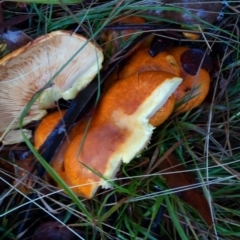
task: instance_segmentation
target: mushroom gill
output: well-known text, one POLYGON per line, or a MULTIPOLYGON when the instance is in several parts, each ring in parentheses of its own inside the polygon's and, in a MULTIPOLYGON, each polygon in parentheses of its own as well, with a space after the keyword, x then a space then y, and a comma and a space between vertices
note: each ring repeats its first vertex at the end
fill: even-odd
POLYGON ((96 45, 80 35, 65 31, 56 31, 38 38, 17 50, 9 54, 0 60, 0 132, 5 131, 9 124, 14 122, 11 128, 18 128, 18 121, 22 111, 36 93, 41 92, 38 98, 33 104, 27 115, 24 119, 24 125, 32 121, 41 119, 46 113, 46 109, 53 107, 58 99, 63 98, 66 100, 74 98, 80 90, 86 86, 95 76, 101 67, 103 59, 102 50, 96 45))

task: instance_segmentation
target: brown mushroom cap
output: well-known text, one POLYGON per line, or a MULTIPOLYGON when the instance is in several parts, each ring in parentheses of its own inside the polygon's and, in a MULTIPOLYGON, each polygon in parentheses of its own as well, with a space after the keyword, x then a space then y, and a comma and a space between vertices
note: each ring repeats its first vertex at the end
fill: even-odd
POLYGON ((74 98, 78 92, 88 84, 95 76, 101 67, 103 56, 101 49, 82 36, 65 31, 56 31, 38 38, 25 46, 9 54, 0 61, 0 132, 3 132, 15 119, 15 123, 11 128, 18 127, 18 120, 21 112, 32 97, 49 82, 53 76, 57 75, 50 86, 42 92, 38 100, 32 106, 24 120, 24 125, 32 121, 41 119, 46 113, 46 109, 55 105, 54 102, 61 98, 68 100, 74 98), (62 67, 63 70, 57 74, 62 67), (68 61, 68 65, 64 66, 68 61))
POLYGON ((120 166, 121 162, 127 163, 146 146, 149 141, 153 131, 153 126, 149 124, 149 119, 160 109, 182 81, 182 79, 166 72, 158 71, 136 73, 128 77, 120 80, 105 93, 98 106, 89 129, 85 137, 82 131, 73 140, 66 152, 64 162, 65 176, 68 182, 75 192, 90 198, 93 196, 99 186, 109 187, 109 184, 95 173, 96 172, 108 179, 113 179, 120 166), (80 150, 81 143, 83 144, 80 150))
MULTIPOLYGON (((180 75, 183 79, 183 81, 182 82, 174 93, 177 102, 184 100, 184 102, 181 106, 177 108, 176 112, 185 112, 197 107, 203 102, 207 95, 209 91, 210 85, 210 76, 208 72, 204 69, 199 69, 199 70, 196 75, 191 75, 189 74, 181 67, 181 71, 180 75), (186 98, 186 95, 188 99, 183 99, 186 98)), ((182 65, 181 60, 181 56, 184 52, 188 50, 189 48, 181 46, 179 47, 175 47, 168 50, 166 51, 170 54, 175 58, 179 66, 183 66, 182 65)))

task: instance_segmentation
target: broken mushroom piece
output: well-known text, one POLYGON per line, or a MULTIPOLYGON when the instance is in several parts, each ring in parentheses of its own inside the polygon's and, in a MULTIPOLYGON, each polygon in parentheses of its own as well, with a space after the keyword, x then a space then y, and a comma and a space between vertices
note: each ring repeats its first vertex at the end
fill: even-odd
MULTIPOLYGON (((179 106, 176 111, 179 112, 185 112, 191 109, 195 108, 201 104, 206 97, 208 93, 210 85, 210 76, 207 70, 203 69, 198 65, 197 70, 194 74, 190 74, 184 70, 184 64, 182 61, 181 56, 187 51, 191 49, 183 46, 173 47, 165 51, 160 53, 154 57, 151 57, 148 53, 148 48, 141 48, 132 56, 119 74, 119 79, 129 76, 135 72, 154 71, 158 71, 160 70, 172 73, 176 75, 181 77, 183 81, 174 93, 176 103, 183 101, 184 103, 179 106)), ((166 111, 164 112, 162 108, 159 113, 159 119, 157 113, 154 117, 155 126, 157 126, 161 123, 157 119, 163 120, 161 114, 166 112, 166 120, 172 111, 170 111, 168 116, 166 111)), ((167 110, 174 107, 175 101, 167 101, 165 109, 167 110)), ((194 64, 193 62, 192 68, 194 64)))
POLYGON ((41 93, 39 97, 31 107, 27 115, 24 119, 23 126, 32 121, 41 119, 46 113, 46 109, 53 107, 58 99, 63 98, 66 100, 74 98, 78 92, 88 84, 95 76, 100 69, 103 59, 102 50, 97 46, 82 36, 65 31, 56 31, 40 37, 17 50, 9 54, 0 60, 0 133, 5 131, 12 122, 11 129, 18 127, 18 121, 23 109, 36 93, 45 88, 41 93))
MULTIPOLYGON (((54 130, 60 120, 63 119, 64 113, 65 115, 66 110, 62 110, 60 111, 56 111, 49 114, 42 119, 37 128, 34 135, 34 147, 38 150, 39 150, 53 130, 54 130)), ((65 176, 65 173, 63 167, 64 156, 67 149, 75 136, 77 135, 85 129, 86 125, 88 119, 83 119, 83 120, 75 124, 72 128, 69 133, 66 133, 66 138, 63 142, 60 149, 57 152, 54 158, 51 163, 51 165, 54 169, 61 177, 66 183, 68 182, 65 176)), ((50 176, 47 173, 47 180, 50 181, 52 180, 50 176)))
POLYGON ((114 178, 122 162, 127 163, 137 155, 148 143, 151 137, 154 127, 149 123, 149 119, 160 109, 180 84, 182 79, 170 73, 159 71, 152 71, 150 72, 136 73, 128 77, 117 82, 105 93, 100 102, 93 117, 92 122, 86 134, 82 130, 72 141, 67 149, 64 159, 64 165, 65 175, 67 182, 75 192, 91 199, 100 185, 105 188, 112 186, 107 182, 114 178))
MULTIPOLYGON (((99 176, 102 176, 109 180, 114 178, 119 168, 122 161, 127 163, 146 146, 150 139, 154 128, 148 121, 164 104, 182 81, 182 79, 172 74, 160 71, 151 72, 136 73, 125 79, 120 80, 105 93, 100 101, 94 114, 89 129, 86 128, 87 124, 86 120, 79 122, 72 128, 59 151, 51 164, 54 169, 68 185, 72 187, 73 191, 87 198, 91 198, 94 194, 99 186, 103 186, 105 188, 111 186, 99 176)), ((56 112, 50 114, 43 119, 39 125, 35 133, 34 142, 35 147, 39 148, 43 143, 62 117, 63 112, 56 112)))
MULTIPOLYGON (((166 52, 161 52, 154 57, 150 56, 148 52, 149 48, 147 47, 143 47, 137 50, 126 64, 123 69, 119 72, 119 79, 125 78, 137 72, 154 71, 164 71, 175 75, 180 77, 180 71, 181 71, 180 67, 173 56, 172 56, 166 52)), ((158 126, 164 122, 171 114, 174 108, 175 104, 175 98, 173 94, 164 105, 150 120, 150 123, 154 126, 158 126)))

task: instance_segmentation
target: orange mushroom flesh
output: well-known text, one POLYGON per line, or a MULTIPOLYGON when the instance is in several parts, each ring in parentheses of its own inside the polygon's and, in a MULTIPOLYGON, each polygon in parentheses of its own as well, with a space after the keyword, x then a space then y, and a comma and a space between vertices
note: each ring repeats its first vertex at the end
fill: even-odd
MULTIPOLYGON (((38 126, 35 132, 34 139, 34 146, 38 151, 40 148, 57 125, 60 120, 63 119, 64 113, 65 115, 66 110, 62 110, 60 111, 56 111, 51 113, 44 117, 38 126)), ((88 121, 84 120, 83 121, 76 124, 66 136, 66 140, 62 143, 61 147, 56 154, 52 162, 51 161, 51 165, 58 174, 67 182, 63 168, 64 155, 67 149, 75 136, 85 129, 85 123, 88 121)), ((51 179, 49 178, 51 177, 47 176, 48 180, 51 179)))
MULTIPOLYGON (((49 114, 42 119, 35 132, 34 139, 34 145, 37 150, 40 148, 57 125, 58 123, 63 117, 66 111, 62 110, 63 111, 56 111, 52 113, 49 114)), ((52 161, 51 165, 58 174, 63 178, 64 178, 64 173, 63 175, 62 169, 63 155, 66 150, 68 143, 69 142, 65 141, 64 142, 59 150, 57 154, 58 155, 57 157, 58 161, 52 161)), ((48 175, 47 178, 49 178, 48 175)))
MULTIPOLYGON (((154 128, 148 121, 165 103, 182 81, 182 79, 170 73, 159 71, 152 71, 150 72, 136 73, 124 79, 120 80, 105 93, 99 103, 95 112, 90 126, 85 136, 85 122, 77 124, 70 133, 68 138, 54 160, 52 165, 69 186, 73 187, 73 191, 87 198, 91 198, 99 187, 107 188, 111 185, 100 176, 110 180, 114 178, 122 162, 127 163, 146 146, 150 139, 154 128)), ((54 122, 55 127, 60 115, 58 114, 58 119, 54 122)), ((35 141, 39 137, 35 136, 35 141)))
POLYGON ((47 116, 43 118, 41 122, 38 126, 35 132, 34 139, 34 145, 36 149, 39 149, 44 142, 45 142, 47 138, 54 129, 58 123, 63 117, 66 111, 64 110, 60 111, 56 111, 47 115, 47 116))
MULTIPOLYGON (((180 76, 180 68, 178 64, 174 58, 166 52, 162 52, 153 58, 149 55, 148 51, 148 47, 142 47, 132 56, 123 69, 119 74, 119 79, 125 78, 137 72, 154 71, 163 71, 171 73, 177 76, 180 76)), ((171 114, 174 108, 175 104, 175 98, 173 94, 164 105, 158 112, 156 112, 154 116, 150 119, 150 123, 154 126, 158 126, 164 122, 171 114)))
POLYGON ((179 65, 173 56, 164 51, 165 52, 160 52, 157 56, 153 57, 150 56, 148 52, 149 47, 144 47, 140 49, 139 49, 129 60, 123 68, 121 72, 119 72, 119 79, 125 78, 137 72, 154 71, 163 71, 171 73, 179 77, 181 70, 179 65))
POLYGON ((137 73, 119 81, 104 95, 99 104, 94 116, 90 127, 85 138, 83 138, 83 132, 77 135, 72 142, 66 152, 64 162, 64 168, 69 185, 74 186, 74 191, 88 198, 92 197, 99 186, 106 188, 110 186, 107 181, 103 180, 96 172, 108 179, 113 179, 120 166, 121 162, 127 163, 146 146, 150 139, 154 128, 149 122, 149 118, 154 115, 157 110, 161 108, 177 87, 181 83, 182 79, 169 73, 157 71, 151 72, 137 73), (79 148, 83 140, 82 150, 79 148))
POLYGON ((175 104, 176 102, 174 94, 172 94, 162 107, 149 119, 149 123, 153 126, 155 127, 159 126, 167 120, 172 113, 174 109, 175 104))

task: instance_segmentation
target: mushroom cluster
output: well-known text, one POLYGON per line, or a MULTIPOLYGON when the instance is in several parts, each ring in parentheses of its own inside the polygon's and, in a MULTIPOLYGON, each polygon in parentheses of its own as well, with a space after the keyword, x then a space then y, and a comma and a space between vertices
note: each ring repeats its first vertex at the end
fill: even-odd
MULTIPOLYGON (((74 125, 52 163, 52 166, 56 171, 76 193, 88 198, 92 198, 99 186, 106 188, 110 187, 109 181, 114 178, 122 162, 127 163, 137 155, 150 141, 154 128, 166 121, 173 111, 185 112, 200 105, 208 93, 210 78, 208 71, 200 67, 195 71, 186 71, 184 55, 190 50, 186 47, 173 47, 153 57, 148 54, 148 49, 145 42, 130 58, 114 80, 104 92, 97 106, 91 119, 84 119, 74 125), (185 101, 176 109, 176 104, 183 100, 185 101)), ((23 125, 35 120, 39 120, 47 113, 46 109, 53 107, 58 99, 63 98, 67 100, 75 97, 77 93, 91 81, 100 69, 103 58, 102 50, 97 46, 81 36, 64 31, 56 31, 37 39, 0 60, 0 82, 2 86, 0 90, 0 132, 4 132, 7 128, 13 129, 18 127, 18 121, 22 111, 35 94, 39 93, 38 98, 33 104, 24 120, 23 125)), ((66 111, 57 111, 46 116, 37 127, 34 137, 34 147, 39 149, 64 115, 66 111)), ((16 132, 12 132, 11 143, 16 139, 16 132)))
POLYGON ((41 119, 48 112, 45 110, 56 106, 55 102, 61 98, 66 100, 73 99, 79 91, 85 87, 95 76, 101 67, 103 56, 101 48, 84 37, 80 35, 65 31, 55 31, 38 38, 24 46, 0 59, 0 134, 6 131, 19 127, 19 119, 23 110, 28 103, 34 96, 35 94, 39 93, 39 96, 31 107, 23 121, 24 126, 32 121, 41 119))
MULTIPOLYGON (((187 73, 182 66, 181 59, 181 55, 189 49, 185 47, 175 47, 159 54, 154 58, 149 55, 147 47, 143 47, 136 52, 129 60, 119 74, 119 78, 105 91, 93 115, 91 120, 83 120, 77 123, 70 132, 68 138, 63 144, 52 163, 52 166, 57 172, 73 190, 76 193, 88 198, 92 198, 99 186, 106 188, 111 186, 108 181, 114 178, 122 162, 127 163, 132 159, 147 145, 151 138, 154 128, 160 125, 167 119, 174 109, 175 104, 190 93, 190 100, 184 103, 175 111, 184 112, 199 105, 207 95, 210 82, 210 78, 208 73, 205 69, 200 69, 193 75, 187 73)), ((39 149, 58 122, 62 117, 63 112, 55 112, 44 118, 37 128, 34 139, 35 147, 39 149)))
POLYGON ((174 93, 175 100, 178 102, 184 99, 186 95, 190 95, 185 102, 185 103, 178 107, 177 112, 185 112, 190 110, 200 105, 203 101, 207 95, 209 90, 210 84, 210 76, 208 71, 204 69, 199 66, 196 72, 190 74, 185 70, 184 65, 182 61, 182 57, 184 53, 191 49, 187 48, 189 47, 180 46, 178 47, 173 47, 167 50, 160 53, 156 57, 151 57, 148 53, 148 48, 145 47, 140 49, 133 55, 119 74, 119 79, 129 76, 135 72, 154 71, 165 71, 173 74, 182 78, 184 80, 174 93))

